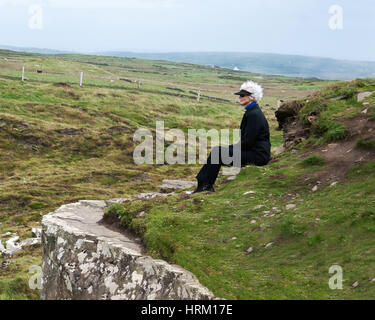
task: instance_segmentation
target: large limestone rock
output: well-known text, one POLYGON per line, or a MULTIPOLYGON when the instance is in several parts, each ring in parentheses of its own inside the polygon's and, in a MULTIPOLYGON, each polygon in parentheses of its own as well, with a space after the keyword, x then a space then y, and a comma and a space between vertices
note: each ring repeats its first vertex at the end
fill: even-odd
POLYGON ((41 299, 187 299, 214 299, 213 295, 208 289, 201 285, 193 274, 176 265, 171 265, 161 260, 156 260, 142 254, 143 248, 132 236, 109 229, 99 223, 103 216, 104 210, 111 201, 82 201, 62 206, 57 210, 43 217, 42 226, 42 245, 43 255, 42 270, 43 274, 41 295, 41 299))

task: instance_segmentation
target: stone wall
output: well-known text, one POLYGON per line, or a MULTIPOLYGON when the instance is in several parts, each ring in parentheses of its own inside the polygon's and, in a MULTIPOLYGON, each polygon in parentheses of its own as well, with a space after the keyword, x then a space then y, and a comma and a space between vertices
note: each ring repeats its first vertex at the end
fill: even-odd
POLYGON ((42 264, 43 280, 42 299, 173 299, 214 299, 213 294, 206 288, 200 284, 194 275, 180 267, 161 260, 156 260, 142 254, 143 249, 140 243, 130 235, 111 230, 98 223, 102 218, 105 208, 111 203, 108 201, 82 201, 62 206, 57 210, 43 217, 42 226, 42 240, 43 260, 42 264))

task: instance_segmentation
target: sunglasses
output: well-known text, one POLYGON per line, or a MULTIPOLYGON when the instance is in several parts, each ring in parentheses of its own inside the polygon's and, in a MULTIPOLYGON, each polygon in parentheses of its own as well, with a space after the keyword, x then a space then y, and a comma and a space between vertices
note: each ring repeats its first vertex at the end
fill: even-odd
POLYGON ((242 98, 248 95, 241 95, 243 94, 240 95, 238 96, 242 98))

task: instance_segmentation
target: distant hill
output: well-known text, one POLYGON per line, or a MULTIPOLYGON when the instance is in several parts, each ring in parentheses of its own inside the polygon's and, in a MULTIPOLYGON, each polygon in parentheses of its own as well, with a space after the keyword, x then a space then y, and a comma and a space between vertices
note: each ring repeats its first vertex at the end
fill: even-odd
MULTIPOLYGON (((375 61, 361 61, 339 60, 321 57, 313 57, 297 55, 289 55, 265 53, 225 52, 176 52, 154 53, 110 51, 91 53, 96 54, 119 57, 131 57, 155 60, 163 60, 213 66, 234 70, 238 68, 238 72, 245 71, 255 73, 274 75, 281 75, 293 77, 311 78, 315 78, 327 80, 353 80, 359 78, 371 78, 375 77, 375 61)), ((56 54, 73 53, 73 52, 44 48, 26 48, 0 45, 0 49, 5 49, 22 52, 28 52, 46 54, 56 54)))
POLYGON ((44 48, 26 47, 7 46, 5 45, 0 45, 0 49, 16 51, 17 52, 27 52, 31 53, 50 54, 59 54, 72 53, 71 51, 67 51, 44 48))
POLYGON ((247 71, 256 73, 280 75, 309 78, 316 78, 330 80, 351 80, 359 78, 375 77, 375 62, 340 60, 328 58, 263 53, 246 53, 224 52, 200 52, 158 53, 115 52, 102 52, 103 55, 110 55, 122 57, 133 57, 149 59, 166 60, 177 62, 183 62, 197 64, 209 65, 232 69, 237 68, 241 71, 247 71))

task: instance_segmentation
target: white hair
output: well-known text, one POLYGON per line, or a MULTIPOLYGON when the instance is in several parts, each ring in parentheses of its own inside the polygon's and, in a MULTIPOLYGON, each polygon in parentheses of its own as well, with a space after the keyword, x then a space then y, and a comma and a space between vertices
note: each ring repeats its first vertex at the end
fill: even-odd
POLYGON ((256 100, 254 101, 258 102, 262 99, 263 95, 263 88, 258 84, 257 83, 250 80, 245 82, 244 82, 241 87, 240 90, 245 90, 253 94, 251 96, 256 100))

